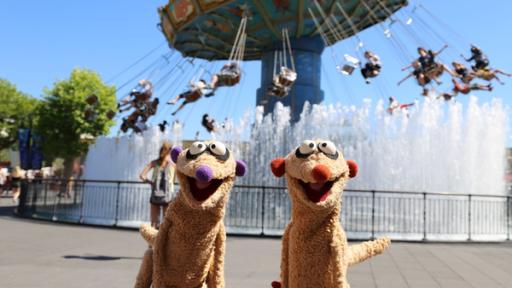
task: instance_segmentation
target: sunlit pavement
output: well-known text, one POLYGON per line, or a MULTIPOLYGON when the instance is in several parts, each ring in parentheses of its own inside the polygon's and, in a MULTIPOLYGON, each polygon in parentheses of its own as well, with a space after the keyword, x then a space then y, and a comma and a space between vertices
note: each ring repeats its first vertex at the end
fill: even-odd
MULTIPOLYGON (((11 199, 0 198, 0 287, 78 287, 132 287, 146 245, 137 232, 132 231, 69 225, 21 219, 12 217, 11 199)), ((388 252, 349 270, 349 280, 351 288, 376 287, 398 288, 403 287, 445 287, 450 288, 465 287, 512 287, 512 243, 488 244, 446 244, 394 243, 388 252)), ((257 288, 270 287, 270 281, 278 279, 279 267, 280 239, 241 237, 228 237, 226 261, 226 287, 257 288)))

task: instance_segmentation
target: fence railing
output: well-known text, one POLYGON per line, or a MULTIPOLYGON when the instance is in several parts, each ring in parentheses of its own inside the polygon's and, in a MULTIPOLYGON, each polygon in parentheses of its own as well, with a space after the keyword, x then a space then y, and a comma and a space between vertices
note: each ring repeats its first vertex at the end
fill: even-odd
MULTIPOLYGON (((341 221, 350 239, 370 239, 385 235, 395 239, 418 241, 500 241, 511 240, 511 216, 512 200, 511 196, 485 195, 471 195, 440 193, 352 190, 346 189, 343 196, 341 221)), ((18 211, 22 216, 57 221, 121 227, 139 227, 140 224, 149 222, 149 206, 150 186, 141 182, 81 180, 70 182, 52 181, 23 182, 21 199, 18 211)), ((259 235, 281 235, 290 218, 291 207, 286 187, 274 187, 235 185, 232 190, 226 212, 225 222, 227 233, 259 235)))

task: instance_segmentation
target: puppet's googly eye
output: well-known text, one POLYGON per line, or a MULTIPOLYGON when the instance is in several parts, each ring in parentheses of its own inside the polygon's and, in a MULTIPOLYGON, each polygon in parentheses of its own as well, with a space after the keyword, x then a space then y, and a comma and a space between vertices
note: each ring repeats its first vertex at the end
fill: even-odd
POLYGON ((189 149, 189 153, 193 156, 198 155, 202 153, 207 149, 207 145, 205 143, 197 141, 192 144, 189 149))
POLYGON ((213 142, 209 145, 209 147, 211 153, 217 156, 221 156, 226 154, 226 150, 227 150, 226 146, 222 143, 217 141, 213 142))
POLYGON ((296 156, 300 158, 304 158, 312 154, 317 151, 316 143, 313 141, 309 140, 305 140, 297 149, 296 152, 296 156))
POLYGON ((329 141, 324 141, 318 144, 318 146, 319 150, 325 154, 327 156, 332 159, 336 159, 338 156, 338 152, 336 148, 335 144, 329 141))
POLYGON ((318 144, 318 148, 324 153, 329 155, 333 155, 336 154, 337 150, 335 144, 329 141, 325 141, 318 144))
POLYGON ((316 143, 310 140, 305 140, 299 147, 299 151, 303 154, 310 154, 316 151, 316 143))

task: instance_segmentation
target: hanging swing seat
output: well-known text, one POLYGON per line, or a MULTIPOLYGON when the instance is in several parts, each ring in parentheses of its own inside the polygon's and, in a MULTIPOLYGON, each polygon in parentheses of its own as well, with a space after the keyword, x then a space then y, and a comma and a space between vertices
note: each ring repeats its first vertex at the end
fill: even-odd
POLYGON ((337 68, 337 70, 341 73, 345 75, 352 75, 355 70, 359 67, 360 62, 357 58, 352 56, 348 54, 346 54, 345 53, 344 58, 347 63, 340 67, 339 65, 337 68))
POLYGON ((346 64, 345 63, 342 67, 338 66, 337 67, 338 71, 341 73, 345 75, 352 75, 355 69, 357 68, 352 65, 346 64))
POLYGON ((279 75, 278 82, 279 84, 285 87, 290 87, 293 85, 297 78, 297 73, 291 69, 290 69, 286 67, 281 67, 281 70, 279 75))
POLYGON ((218 83, 215 85, 218 87, 223 86, 227 86, 229 87, 234 86, 240 82, 241 78, 241 74, 240 67, 235 63, 227 65, 223 67, 218 75, 218 83))
POLYGON ((268 95, 277 97, 282 98, 286 97, 289 94, 290 88, 281 85, 273 83, 269 88, 268 91, 268 95))

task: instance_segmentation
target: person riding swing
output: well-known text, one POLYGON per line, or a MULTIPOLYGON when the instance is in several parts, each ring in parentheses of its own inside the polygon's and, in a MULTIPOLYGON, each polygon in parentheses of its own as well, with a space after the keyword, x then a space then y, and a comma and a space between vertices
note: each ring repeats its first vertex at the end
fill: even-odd
POLYGON ((428 89, 426 87, 431 81, 431 79, 426 75, 425 74, 420 62, 416 60, 409 66, 404 69, 411 67, 415 70, 411 72, 404 78, 397 83, 398 86, 402 84, 403 82, 411 77, 415 78, 419 86, 421 86, 423 89, 422 95, 427 97, 428 93, 428 89))
POLYGON ((483 52, 481 49, 474 45, 471 45, 470 52, 471 50, 471 56, 470 58, 466 58, 461 53, 461 57, 465 59, 468 62, 475 61, 475 65, 472 66, 473 71, 477 71, 481 70, 486 69, 489 67, 489 61, 487 57, 483 52))
POLYGON ((370 51, 365 51, 364 56, 367 60, 367 62, 363 68, 361 70, 362 75, 365 80, 366 84, 370 84, 370 79, 368 78, 373 78, 379 75, 381 70, 381 64, 380 59, 378 55, 370 51))
MULTIPOLYGON (((417 51, 418 51, 419 56, 416 61, 420 63, 421 68, 424 75, 430 79, 435 81, 438 85, 442 83, 438 78, 445 70, 451 74, 453 73, 442 63, 436 61, 435 57, 444 51, 449 45, 444 45, 439 51, 435 52, 431 50, 427 50, 422 47, 418 47, 417 51)), ((403 68, 402 71, 404 71, 409 68, 413 67, 414 61, 413 64, 403 68)))
POLYGON ((214 95, 214 91, 207 84, 205 80, 201 79, 199 81, 190 83, 190 89, 182 93, 172 100, 170 100, 167 104, 173 105, 177 103, 180 99, 184 99, 183 103, 172 113, 173 116, 182 109, 189 103, 195 102, 202 97, 210 97, 214 95))
POLYGON ((153 84, 148 80, 144 79, 139 81, 137 86, 130 92, 130 94, 123 98, 118 105, 119 112, 127 111, 132 108, 137 109, 141 109, 151 97, 153 92, 153 84))
POLYGON ((202 119, 201 123, 204 128, 210 133, 214 132, 215 130, 215 120, 208 115, 209 114, 204 114, 202 118, 202 119))
POLYGON ((297 78, 297 73, 291 69, 285 67, 281 67, 280 74, 274 75, 272 83, 268 90, 268 95, 279 97, 283 97, 287 96, 291 89, 297 78))
POLYGON ((226 86, 229 87, 234 86, 240 82, 241 78, 241 68, 237 62, 231 62, 224 65, 219 73, 213 75, 212 79, 209 85, 214 90, 220 87, 226 86))

